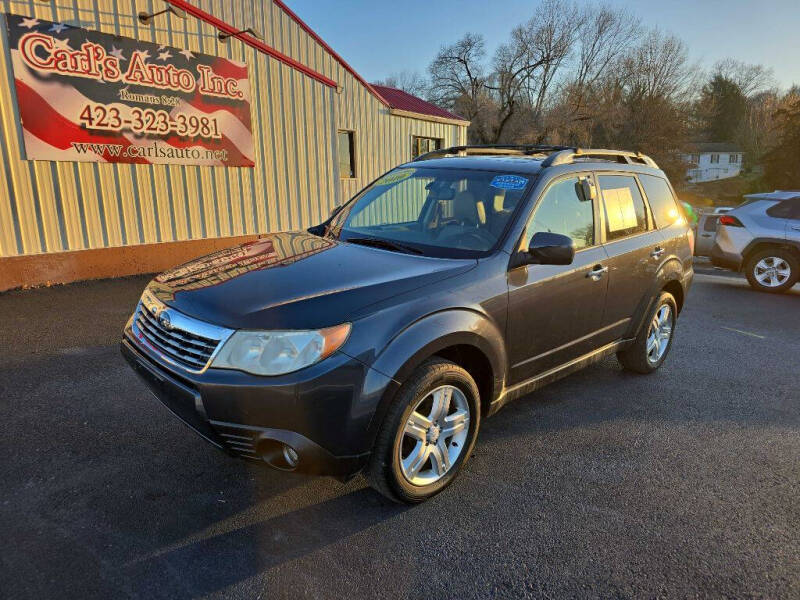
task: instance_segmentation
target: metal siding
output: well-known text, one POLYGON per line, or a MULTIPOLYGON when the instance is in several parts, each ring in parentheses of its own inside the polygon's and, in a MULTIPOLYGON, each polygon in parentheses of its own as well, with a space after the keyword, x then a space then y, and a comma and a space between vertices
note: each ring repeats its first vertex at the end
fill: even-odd
POLYGON ((0 176, 0 257, 268 232, 307 227, 327 217, 333 206, 345 201, 384 171, 410 159, 412 134, 443 138, 445 144, 465 143, 466 127, 395 116, 349 72, 277 5, 257 0, 201 0, 193 4, 237 27, 254 26, 263 33, 267 44, 338 82, 341 93, 234 39, 219 44, 214 27, 194 18, 157 17, 152 26, 142 26, 134 15, 161 5, 151 0, 67 0, 45 3, 22 0, 0 0, 1 10, 57 22, 76 19, 105 32, 244 61, 249 66, 255 168, 237 168, 25 161, 4 24, 0 33, 0 158, 4 163, 0 176), (354 130, 356 147, 356 178, 338 180, 336 163, 336 130, 354 130))

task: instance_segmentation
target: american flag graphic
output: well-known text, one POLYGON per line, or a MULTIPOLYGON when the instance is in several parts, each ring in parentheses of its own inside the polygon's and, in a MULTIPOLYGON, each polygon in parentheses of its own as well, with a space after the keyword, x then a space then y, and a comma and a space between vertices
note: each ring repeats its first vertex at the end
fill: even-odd
POLYGON ((246 64, 223 58, 17 15, 5 14, 10 52, 13 67, 18 108, 24 136, 26 159, 38 160, 179 164, 253 167, 254 150, 251 125, 250 89, 246 64), (193 89, 132 83, 125 76, 134 58, 143 71, 174 74, 184 71, 183 83, 194 80, 193 89), (120 78, 86 75, 92 51, 96 59, 118 67, 120 78), (203 73, 220 83, 215 93, 202 87, 203 73))

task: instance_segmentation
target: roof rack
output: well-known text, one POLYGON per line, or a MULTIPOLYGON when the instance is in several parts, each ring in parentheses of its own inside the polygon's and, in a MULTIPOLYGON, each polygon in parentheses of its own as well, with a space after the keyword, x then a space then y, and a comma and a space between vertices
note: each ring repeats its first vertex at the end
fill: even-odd
POLYGON ((455 146, 431 151, 414 158, 412 162, 422 161, 449 155, 499 155, 497 154, 527 156, 537 154, 541 154, 571 149, 570 147, 554 145, 530 144, 488 144, 486 145, 469 145, 455 146))
POLYGON ((416 157, 412 162, 423 161, 449 155, 512 155, 527 156, 539 154, 550 154, 542 163, 542 167, 546 167, 571 164, 581 159, 591 159, 610 160, 624 164, 641 164, 655 168, 659 167, 652 158, 639 152, 602 149, 590 149, 566 146, 537 144, 508 145, 504 144, 491 145, 464 145, 435 150, 416 157))
POLYGON ((659 167, 652 158, 639 152, 634 152, 617 150, 595 149, 569 148, 550 155, 548 158, 543 161, 542 167, 548 167, 575 163, 576 159, 589 158, 597 158, 603 160, 612 160, 624 164, 641 164, 655 168, 659 167))

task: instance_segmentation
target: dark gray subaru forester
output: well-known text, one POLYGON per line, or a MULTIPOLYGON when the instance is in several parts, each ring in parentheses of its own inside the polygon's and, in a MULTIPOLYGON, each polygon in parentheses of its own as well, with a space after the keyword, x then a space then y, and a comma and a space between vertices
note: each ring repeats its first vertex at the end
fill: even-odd
POLYGON ((279 233, 204 257, 161 274, 148 285, 123 334, 122 353, 162 402, 208 441, 232 453, 282 469, 349 477, 364 469, 373 487, 396 501, 421 502, 450 484, 471 454, 482 421, 506 403, 614 352, 629 370, 649 374, 662 364, 670 349, 677 318, 692 279, 692 234, 667 178, 649 157, 629 152, 541 146, 458 147, 429 153, 380 177, 321 224, 306 231, 279 233))

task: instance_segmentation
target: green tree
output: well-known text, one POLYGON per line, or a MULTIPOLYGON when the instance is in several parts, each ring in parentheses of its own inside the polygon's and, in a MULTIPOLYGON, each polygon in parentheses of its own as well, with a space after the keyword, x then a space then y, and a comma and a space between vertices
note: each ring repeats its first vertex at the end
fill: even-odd
POLYGON ((768 184, 776 189, 796 189, 800 188, 800 135, 800 97, 795 97, 788 104, 774 113, 774 120, 778 134, 777 144, 764 155, 764 178, 768 184))
POLYGON ((737 83, 720 74, 716 74, 702 89, 701 96, 697 104, 696 111, 701 131, 706 139, 713 142, 736 142, 742 124, 746 119, 748 108, 747 98, 737 83))

